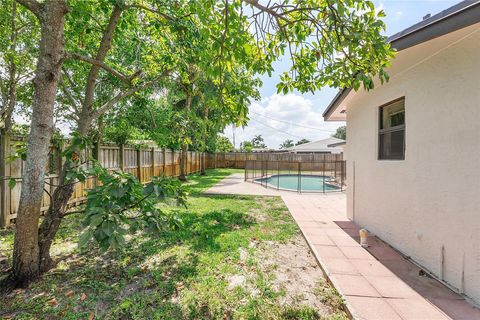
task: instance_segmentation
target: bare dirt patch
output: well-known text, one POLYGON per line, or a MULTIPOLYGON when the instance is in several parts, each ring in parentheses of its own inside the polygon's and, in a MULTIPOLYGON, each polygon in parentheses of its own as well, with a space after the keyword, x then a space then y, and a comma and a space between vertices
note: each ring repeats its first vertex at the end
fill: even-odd
POLYGON ((304 317, 299 317, 298 310, 311 310, 315 313, 305 319, 348 319, 342 308, 342 299, 328 283, 325 278, 322 270, 303 237, 298 234, 286 242, 266 241, 251 241, 248 248, 240 248, 240 256, 242 261, 253 259, 257 261, 258 268, 256 273, 245 268, 243 275, 232 276, 229 280, 229 287, 241 286, 253 296, 258 294, 258 288, 253 284, 259 273, 268 278, 268 285, 276 292, 280 292, 278 303, 285 310, 283 319, 304 319, 304 317), (288 310, 297 310, 293 317, 287 317, 288 310))
POLYGON ((315 309, 319 314, 324 315, 329 313, 329 308, 322 301, 317 289, 318 284, 324 282, 324 275, 316 260, 306 242, 302 236, 298 235, 286 243, 265 242, 259 245, 259 260, 262 270, 266 273, 273 273, 272 285, 275 289, 284 291, 285 295, 282 299, 282 303, 288 305, 306 305, 315 309))

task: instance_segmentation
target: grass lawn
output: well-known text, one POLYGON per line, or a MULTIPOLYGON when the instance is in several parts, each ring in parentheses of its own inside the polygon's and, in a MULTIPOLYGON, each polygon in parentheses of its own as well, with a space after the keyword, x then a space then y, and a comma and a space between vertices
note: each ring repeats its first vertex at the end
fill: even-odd
MULTIPOLYGON (((0 317, 20 319, 304 319, 348 319, 341 309, 343 303, 334 290, 326 284, 294 221, 280 198, 247 196, 203 196, 202 192, 233 172, 241 171, 216 169, 208 171, 207 176, 191 175, 188 185, 190 195, 188 209, 165 206, 165 210, 178 210, 185 225, 179 230, 156 235, 140 234, 130 239, 122 252, 99 253, 95 248, 83 254, 77 249, 76 242, 81 229, 79 217, 70 216, 64 223, 53 248, 53 253, 61 259, 57 266, 25 290, 18 290, 0 300, 0 317)), ((10 261, 13 238, 11 230, 1 232, 0 250, 10 261)))

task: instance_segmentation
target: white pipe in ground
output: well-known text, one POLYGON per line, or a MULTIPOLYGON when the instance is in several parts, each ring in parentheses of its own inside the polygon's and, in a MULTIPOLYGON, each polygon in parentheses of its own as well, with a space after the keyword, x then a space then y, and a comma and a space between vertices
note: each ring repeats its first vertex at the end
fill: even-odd
POLYGON ((368 247, 368 231, 366 229, 362 229, 359 231, 360 239, 360 245, 365 248, 368 247))

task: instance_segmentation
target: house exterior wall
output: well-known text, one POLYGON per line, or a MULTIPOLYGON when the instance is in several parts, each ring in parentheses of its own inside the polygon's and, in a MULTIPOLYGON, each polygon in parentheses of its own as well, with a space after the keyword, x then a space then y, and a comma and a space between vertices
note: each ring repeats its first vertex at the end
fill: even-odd
MULTIPOLYGON (((369 92, 357 92, 347 103, 347 151, 348 155, 347 170, 349 182, 347 206, 349 218, 409 256, 432 273, 480 304, 480 59, 480 32, 476 32, 427 58, 412 64, 407 68, 393 72, 390 82, 369 92), (405 160, 398 161, 378 160, 378 118, 379 106, 402 96, 405 96, 406 147, 405 160)), ((406 56, 418 49, 414 47, 398 54, 406 56)))

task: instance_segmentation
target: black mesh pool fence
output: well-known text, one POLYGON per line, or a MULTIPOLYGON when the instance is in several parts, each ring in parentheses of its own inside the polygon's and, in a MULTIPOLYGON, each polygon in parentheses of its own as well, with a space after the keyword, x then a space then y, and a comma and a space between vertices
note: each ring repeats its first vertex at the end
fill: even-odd
POLYGON ((270 188, 280 190, 286 190, 300 192, 318 192, 322 193, 333 192, 341 192, 345 190, 346 186, 346 161, 342 160, 323 161, 312 158, 311 161, 249 160, 245 161, 245 181, 257 183, 266 188, 270 188))

